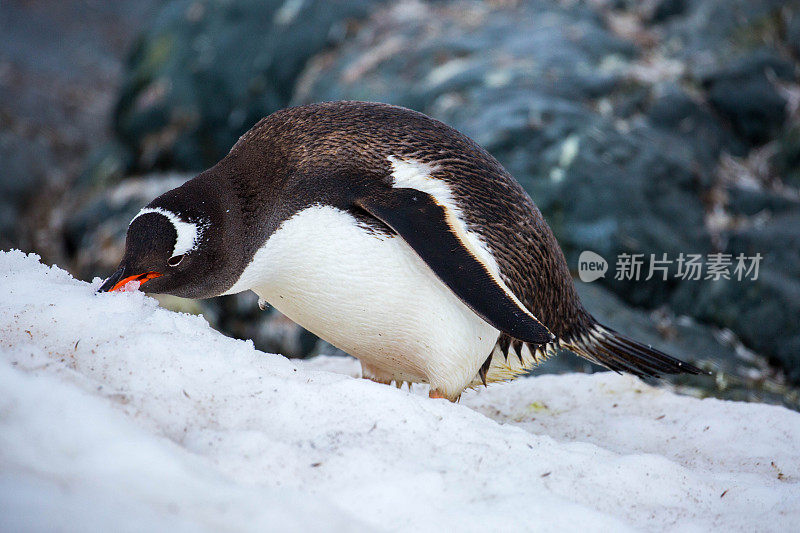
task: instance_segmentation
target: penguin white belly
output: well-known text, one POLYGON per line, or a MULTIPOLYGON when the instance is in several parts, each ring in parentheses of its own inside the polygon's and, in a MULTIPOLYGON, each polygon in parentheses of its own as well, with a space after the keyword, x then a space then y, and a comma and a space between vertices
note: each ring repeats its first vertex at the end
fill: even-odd
POLYGON ((469 309, 430 269, 400 237, 372 233, 358 223, 351 214, 333 207, 316 205, 299 212, 283 223, 258 252, 228 294, 251 289, 292 320, 339 348, 360 359, 379 379, 427 382, 444 393, 456 396, 472 381, 481 365, 494 348, 499 332, 469 309))

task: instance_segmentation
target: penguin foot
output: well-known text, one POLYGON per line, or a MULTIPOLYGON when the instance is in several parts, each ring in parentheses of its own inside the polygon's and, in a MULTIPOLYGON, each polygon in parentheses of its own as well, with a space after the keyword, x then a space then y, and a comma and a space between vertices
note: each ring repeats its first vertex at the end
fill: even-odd
POLYGON ((432 387, 429 392, 429 398, 434 399, 446 399, 452 403, 456 403, 460 400, 461 394, 454 397, 445 394, 439 390, 432 387))
POLYGON ((386 374, 375 367, 367 364, 362 361, 361 363, 362 371, 362 378, 370 380, 379 383, 387 385, 391 385, 393 380, 391 376, 386 374))

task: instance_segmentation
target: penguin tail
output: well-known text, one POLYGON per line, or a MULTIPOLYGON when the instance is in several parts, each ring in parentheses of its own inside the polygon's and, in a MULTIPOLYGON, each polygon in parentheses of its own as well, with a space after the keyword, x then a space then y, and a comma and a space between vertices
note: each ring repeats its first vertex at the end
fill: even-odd
POLYGON ((575 334, 568 340, 561 340, 562 346, 593 362, 617 372, 625 372, 633 374, 639 377, 660 377, 666 374, 709 374, 709 373, 656 349, 638 342, 594 321, 590 326, 575 334))

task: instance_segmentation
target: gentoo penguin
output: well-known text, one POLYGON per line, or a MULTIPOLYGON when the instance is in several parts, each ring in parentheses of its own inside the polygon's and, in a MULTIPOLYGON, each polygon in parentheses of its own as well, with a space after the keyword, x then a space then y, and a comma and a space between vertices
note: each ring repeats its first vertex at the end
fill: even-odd
POLYGON ((267 116, 242 136, 224 159, 185 184, 158 197, 139 212, 128 226, 124 255, 118 269, 98 290, 115 291, 135 279, 149 292, 201 299, 251 290, 295 322, 360 360, 364 377, 383 383, 429 382, 431 397, 457 400, 466 387, 516 378, 562 347, 613 370, 648 376, 670 373, 701 373, 697 368, 630 339, 598 323, 581 305, 560 247, 537 207, 515 179, 489 153, 463 134, 434 119, 409 109, 377 103, 333 102, 289 108, 267 116))

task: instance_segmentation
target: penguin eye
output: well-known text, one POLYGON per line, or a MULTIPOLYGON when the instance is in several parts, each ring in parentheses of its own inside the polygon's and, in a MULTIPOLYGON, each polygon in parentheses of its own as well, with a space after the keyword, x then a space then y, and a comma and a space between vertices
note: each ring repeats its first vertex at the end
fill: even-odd
POLYGON ((177 255, 172 257, 168 259, 167 264, 167 265, 171 267, 175 267, 179 265, 185 256, 182 253, 181 255, 177 255))

